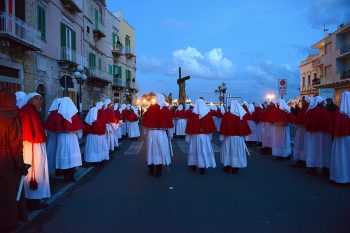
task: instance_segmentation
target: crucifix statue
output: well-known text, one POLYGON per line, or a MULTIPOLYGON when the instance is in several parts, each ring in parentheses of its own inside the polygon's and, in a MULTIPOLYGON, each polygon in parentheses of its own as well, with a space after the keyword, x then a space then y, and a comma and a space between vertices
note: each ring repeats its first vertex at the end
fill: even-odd
POLYGON ((185 104, 186 102, 186 92, 185 88, 186 84, 185 85, 186 80, 190 79, 190 76, 182 77, 181 76, 181 67, 179 67, 179 77, 177 81, 177 83, 179 86, 179 96, 178 103, 181 104, 185 104))

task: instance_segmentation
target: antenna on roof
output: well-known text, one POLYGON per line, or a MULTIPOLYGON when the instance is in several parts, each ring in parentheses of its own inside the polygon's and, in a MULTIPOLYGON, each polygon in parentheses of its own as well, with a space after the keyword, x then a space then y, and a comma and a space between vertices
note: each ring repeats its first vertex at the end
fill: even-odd
POLYGON ((324 34, 324 38, 328 36, 327 35, 329 28, 328 30, 324 24, 324 30, 323 28, 324 34))

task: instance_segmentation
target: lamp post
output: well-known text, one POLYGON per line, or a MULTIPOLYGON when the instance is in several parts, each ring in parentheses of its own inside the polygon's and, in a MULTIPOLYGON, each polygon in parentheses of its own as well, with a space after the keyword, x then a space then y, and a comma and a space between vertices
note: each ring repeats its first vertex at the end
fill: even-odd
POLYGON ((218 88, 219 89, 215 90, 215 93, 219 94, 220 105, 222 104, 225 108, 225 95, 227 88, 226 84, 223 82, 222 81, 222 85, 218 86, 218 88))
POLYGON ((76 70, 73 74, 73 76, 77 81, 77 82, 79 85, 78 103, 78 110, 81 115, 82 109, 82 86, 87 79, 87 77, 85 73, 84 72, 84 67, 80 65, 78 66, 77 66, 76 70))

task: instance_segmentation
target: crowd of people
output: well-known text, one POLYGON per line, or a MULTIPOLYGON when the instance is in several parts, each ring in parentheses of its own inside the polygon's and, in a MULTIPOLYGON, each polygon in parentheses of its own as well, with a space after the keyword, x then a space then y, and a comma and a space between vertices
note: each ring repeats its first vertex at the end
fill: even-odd
MULTIPOLYGON (((291 157, 297 162, 291 166, 305 168, 309 174, 316 175, 319 170, 332 181, 339 183, 350 183, 350 161, 349 157, 350 145, 350 92, 343 92, 341 99, 340 108, 328 101, 327 106, 322 96, 304 97, 301 108, 291 109, 283 99, 261 104, 250 104, 244 101, 230 100, 226 109, 222 106, 208 106, 202 98, 197 99, 193 106, 187 105, 169 106, 162 94, 155 94, 156 102, 149 106, 142 119, 143 131, 146 135, 146 152, 149 176, 161 177, 163 167, 171 164, 173 153, 171 138, 175 135, 185 138, 189 145, 187 166, 192 170, 204 175, 207 168, 216 168, 216 162, 211 142, 213 133, 218 133, 221 142, 220 159, 224 172, 236 175, 241 168, 247 167, 248 145, 261 146, 261 154, 270 154, 280 160, 285 160, 291 157), (295 125, 294 148, 291 147, 290 125, 295 125)), ((33 210, 45 207, 40 200, 51 197, 49 177, 62 175, 66 182, 75 182, 75 169, 85 163, 98 165, 110 159, 110 153, 118 149, 121 137, 127 137, 131 140, 137 140, 140 136, 139 122, 141 117, 140 109, 134 106, 114 103, 109 99, 96 103, 82 120, 74 103, 69 97, 55 98, 49 109, 49 115, 44 123, 39 114, 43 101, 39 93, 12 92, 8 90, 0 90, 0 186, 5 189, 0 195, 0 209, 1 229, 14 229, 18 224, 18 220, 26 220, 26 209, 33 210), (85 137, 85 148, 82 156, 80 142, 81 137, 85 137)))

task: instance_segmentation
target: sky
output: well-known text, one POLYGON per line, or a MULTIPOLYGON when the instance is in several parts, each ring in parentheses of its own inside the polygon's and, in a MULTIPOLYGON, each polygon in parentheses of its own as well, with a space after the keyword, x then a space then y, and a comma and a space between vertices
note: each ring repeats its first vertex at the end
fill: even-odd
POLYGON ((210 0, 107 0, 107 8, 111 11, 121 10, 125 19, 135 28, 135 34, 137 61, 137 70, 136 77, 140 85, 140 94, 147 93, 151 91, 167 94, 172 93, 173 98, 178 98, 178 87, 176 83, 178 76, 178 67, 182 66, 182 76, 190 75, 191 79, 186 82, 186 92, 188 97, 193 100, 202 96, 207 100, 217 102, 219 97, 214 91, 224 81, 227 87, 227 94, 249 101, 263 102, 267 93, 273 93, 278 94, 278 79, 287 79, 287 95, 285 99, 296 98, 299 94, 299 65, 308 55, 318 53, 310 47, 322 39, 324 26, 331 32, 335 31, 340 24, 350 22, 350 0, 210 0))

